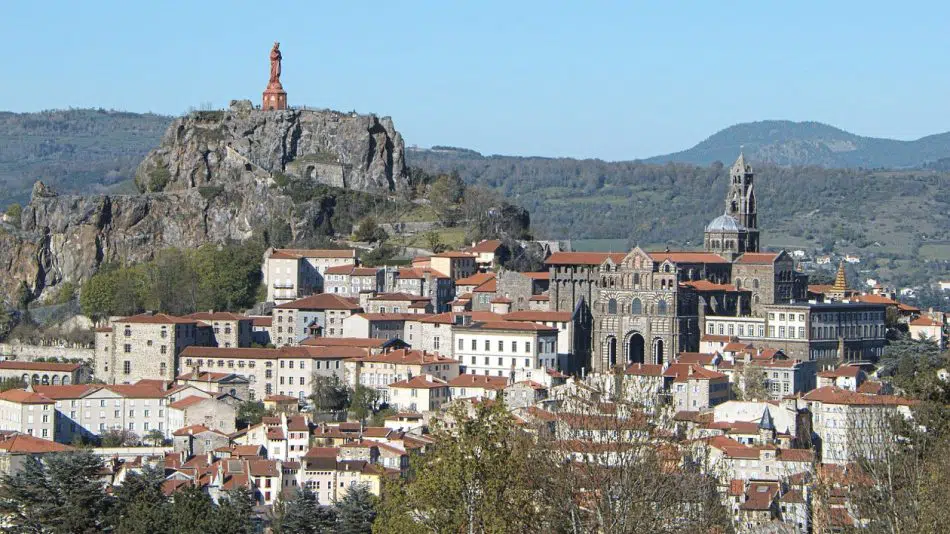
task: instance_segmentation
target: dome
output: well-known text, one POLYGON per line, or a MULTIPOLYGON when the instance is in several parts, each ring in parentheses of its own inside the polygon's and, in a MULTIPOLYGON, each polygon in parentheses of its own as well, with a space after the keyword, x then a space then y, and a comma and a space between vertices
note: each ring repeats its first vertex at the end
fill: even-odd
POLYGON ((706 228, 706 231, 717 231, 736 232, 746 230, 744 226, 739 223, 737 219, 727 214, 724 214, 712 220, 706 228))

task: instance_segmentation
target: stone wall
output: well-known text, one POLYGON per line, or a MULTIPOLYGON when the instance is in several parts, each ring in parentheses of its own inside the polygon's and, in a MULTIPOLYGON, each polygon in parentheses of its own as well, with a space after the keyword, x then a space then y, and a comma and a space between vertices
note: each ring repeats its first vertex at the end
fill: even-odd
POLYGON ((17 360, 31 361, 41 358, 48 358, 92 360, 94 358, 95 352, 93 348, 83 347, 50 346, 34 345, 18 343, 0 343, 0 353, 4 356, 16 356, 17 360))

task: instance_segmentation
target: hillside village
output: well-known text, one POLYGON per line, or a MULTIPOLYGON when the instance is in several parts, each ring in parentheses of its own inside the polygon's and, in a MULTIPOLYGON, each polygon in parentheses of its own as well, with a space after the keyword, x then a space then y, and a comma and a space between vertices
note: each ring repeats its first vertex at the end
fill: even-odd
MULTIPOLYGON (((879 288, 864 293, 850 287, 842 262, 833 285, 810 285, 791 254, 759 252, 752 169, 739 156, 726 212, 705 227, 705 252, 643 251, 613 254, 548 250, 544 271, 518 272, 501 267, 506 244, 488 239, 458 249, 413 258, 408 265, 365 267, 354 249, 267 249, 260 268, 267 294, 256 315, 211 310, 178 316, 157 312, 106 318, 96 327, 92 361, 50 362, 13 357, 0 363, 0 378, 11 384, 0 395, 0 468, 9 475, 25 468, 29 460, 87 448, 102 461, 101 485, 118 489, 130 474, 157 467, 165 496, 196 487, 216 502, 234 488, 244 488, 253 496, 255 525, 270 529, 274 511, 304 488, 312 491, 320 505, 334 505, 357 486, 378 497, 459 429, 460 418, 481 417, 488 408, 507 414, 517 431, 555 455, 568 471, 592 467, 623 472, 631 458, 650 451, 660 454, 664 471, 696 472, 710 482, 737 532, 836 532, 869 520, 850 496, 863 461, 888 450, 892 416, 911 421, 917 402, 879 370, 890 344, 901 337, 945 347, 947 325, 945 315, 903 304, 879 288)), ((583 484, 572 490, 582 513, 596 510, 594 488, 583 484)))

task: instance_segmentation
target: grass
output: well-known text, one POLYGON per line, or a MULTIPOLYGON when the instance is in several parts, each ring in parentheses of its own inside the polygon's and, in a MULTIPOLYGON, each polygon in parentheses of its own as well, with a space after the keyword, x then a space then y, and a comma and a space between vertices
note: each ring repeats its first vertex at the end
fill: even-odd
POLYGON ((950 243, 936 243, 932 244, 924 244, 920 246, 919 254, 922 258, 936 260, 950 260, 950 243))

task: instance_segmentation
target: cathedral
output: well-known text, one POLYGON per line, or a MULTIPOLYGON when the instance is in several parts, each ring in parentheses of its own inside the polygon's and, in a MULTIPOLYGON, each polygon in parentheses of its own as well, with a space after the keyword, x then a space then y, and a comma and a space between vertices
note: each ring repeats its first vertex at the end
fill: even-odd
POLYGON ((614 366, 641 363, 667 365, 678 352, 698 350, 705 315, 753 316, 762 314, 762 306, 806 299, 807 276, 795 271, 794 260, 784 252, 760 252, 753 170, 741 154, 730 170, 730 182, 725 201, 724 213, 711 221, 704 230, 704 250, 649 252, 637 247, 627 253, 557 252, 547 260, 551 275, 550 295, 553 309, 578 313, 591 341, 588 354, 580 355, 589 371, 602 371, 614 366))

